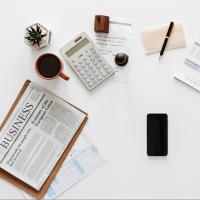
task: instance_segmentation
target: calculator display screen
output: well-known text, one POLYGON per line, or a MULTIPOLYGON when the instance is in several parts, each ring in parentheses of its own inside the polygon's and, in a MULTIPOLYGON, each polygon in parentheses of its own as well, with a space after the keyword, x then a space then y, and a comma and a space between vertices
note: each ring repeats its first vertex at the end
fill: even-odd
POLYGON ((82 48, 89 43, 89 40, 86 38, 85 38, 82 40, 77 44, 65 53, 68 57, 70 57, 80 50, 82 48))

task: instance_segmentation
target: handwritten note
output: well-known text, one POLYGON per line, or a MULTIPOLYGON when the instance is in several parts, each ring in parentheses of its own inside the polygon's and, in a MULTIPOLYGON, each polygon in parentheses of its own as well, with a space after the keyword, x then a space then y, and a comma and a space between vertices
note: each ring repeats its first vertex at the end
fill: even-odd
POLYGON ((114 59, 116 54, 119 53, 125 53, 129 56, 129 60, 131 61, 131 59, 133 52, 133 48, 134 42, 133 44, 133 39, 135 28, 133 23, 128 20, 113 18, 110 19, 109 29, 109 33, 93 33, 94 39, 95 42, 100 51, 108 60, 115 71, 115 75, 112 80, 126 82, 128 82, 130 65, 130 62, 125 66, 124 67, 120 67, 115 64, 114 59))

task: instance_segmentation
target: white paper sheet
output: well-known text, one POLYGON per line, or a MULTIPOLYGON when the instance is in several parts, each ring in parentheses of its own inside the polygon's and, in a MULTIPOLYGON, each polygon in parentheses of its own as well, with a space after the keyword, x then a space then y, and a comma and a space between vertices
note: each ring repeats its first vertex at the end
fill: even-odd
POLYGON ((197 70, 200 71, 200 35, 195 41, 193 46, 188 56, 186 57, 185 62, 187 64, 197 70))
POLYGON ((111 18, 113 17, 110 18, 109 29, 109 33, 97 33, 93 32, 93 38, 96 44, 100 51, 105 57, 109 62, 114 69, 115 70, 115 74, 112 80, 124 82, 128 82, 129 78, 129 73, 130 67, 133 67, 131 63, 131 59, 133 55, 133 49, 134 43, 133 41, 135 29, 135 25, 133 21, 126 19, 111 18), (115 56, 118 53, 126 53, 129 57, 129 61, 127 65, 122 67, 120 67, 116 65, 114 60, 115 56))
MULTIPOLYGON (((96 144, 92 142, 92 141, 87 134, 83 133, 82 133, 74 146, 71 151, 54 180, 50 186, 47 192, 44 197, 44 199, 54 199, 56 198, 64 192, 69 189, 74 185, 81 181, 81 180, 101 166, 107 161, 104 154, 96 144)), ((34 199, 34 198, 27 194, 28 193, 23 192, 23 196, 27 199, 34 199)))
POLYGON ((200 35, 195 41, 191 50, 187 56, 185 60, 185 64, 187 64, 186 66, 182 68, 178 73, 177 71, 174 75, 174 77, 178 80, 195 89, 200 92, 200 35))

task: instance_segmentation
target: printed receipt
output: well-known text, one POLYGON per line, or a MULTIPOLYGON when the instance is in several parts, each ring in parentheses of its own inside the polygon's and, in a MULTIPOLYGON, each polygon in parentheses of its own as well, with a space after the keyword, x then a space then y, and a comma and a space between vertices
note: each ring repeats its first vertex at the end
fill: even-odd
POLYGON ((109 62, 114 69, 115 70, 115 74, 112 80, 114 80, 124 82, 128 82, 129 75, 129 71, 131 64, 131 57, 133 54, 133 38, 135 30, 135 28, 134 23, 129 20, 125 19, 110 18, 109 29, 109 33, 93 33, 93 38, 97 46, 102 54, 103 55, 107 58, 109 62), (117 53, 126 53, 129 57, 129 61, 127 65, 123 67, 120 67, 116 65, 114 60, 117 53))
MULTIPOLYGON (((54 180, 50 186, 47 192, 44 197, 44 199, 54 199, 56 198, 81 180, 101 166, 107 161, 104 156, 102 151, 100 151, 99 147, 91 141, 91 139, 84 133, 82 133, 74 146, 70 152, 54 180)), ((32 197, 28 194, 24 192, 23 191, 23 196, 27 199, 35 199, 32 197)))

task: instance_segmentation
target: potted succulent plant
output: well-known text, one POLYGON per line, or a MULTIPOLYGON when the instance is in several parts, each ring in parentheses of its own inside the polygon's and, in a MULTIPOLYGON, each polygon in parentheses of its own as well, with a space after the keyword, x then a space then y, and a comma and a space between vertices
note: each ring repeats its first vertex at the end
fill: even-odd
POLYGON ((24 39, 25 43, 29 45, 30 46, 35 49, 39 49, 48 45, 49 44, 50 44, 51 35, 51 31, 50 31, 46 28, 40 24, 38 23, 36 23, 30 26, 25 29, 25 34, 24 39))

